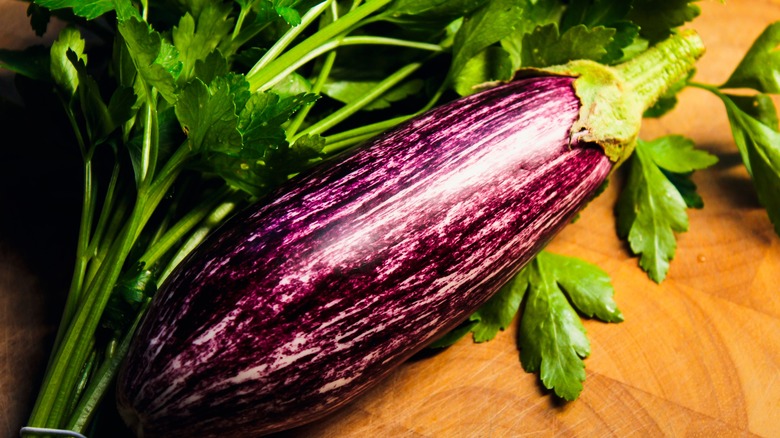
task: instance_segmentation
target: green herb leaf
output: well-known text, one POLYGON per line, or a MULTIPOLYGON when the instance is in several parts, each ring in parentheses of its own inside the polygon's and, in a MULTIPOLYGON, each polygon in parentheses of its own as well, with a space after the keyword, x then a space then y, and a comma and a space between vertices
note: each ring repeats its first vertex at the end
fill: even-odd
POLYGON ((734 139, 742 157, 745 165, 754 182, 759 201, 765 208, 777 234, 780 235, 780 181, 780 132, 765 124, 740 109, 727 95, 719 94, 726 106, 734 139))
POLYGON ((143 302, 154 295, 157 289, 154 276, 150 270, 139 268, 137 270, 128 272, 124 277, 118 280, 112 292, 101 320, 101 326, 117 334, 121 334, 126 329, 128 324, 132 322, 137 311, 137 307, 143 302))
POLYGON ((695 148, 694 142, 688 138, 678 135, 669 135, 646 142, 642 142, 642 146, 649 154, 653 161, 658 167, 676 173, 687 173, 707 168, 718 162, 717 157, 709 153, 695 148))
POLYGON ((176 101, 176 91, 175 78, 181 70, 182 64, 177 58, 175 48, 162 40, 162 36, 147 24, 133 18, 128 20, 118 23, 118 29, 124 40, 128 50, 128 54, 139 74, 143 79, 145 83, 156 88, 167 102, 173 103, 176 101))
MULTIPOLYGON (((674 233, 688 230, 688 221, 686 207, 691 203, 697 203, 695 199, 686 200, 662 169, 669 172, 684 173, 708 167, 717 161, 715 157, 703 151, 695 150, 691 141, 681 136, 666 136, 650 142, 638 141, 635 152, 629 161, 629 175, 616 207, 618 235, 622 238, 627 238, 633 252, 640 255, 640 266, 647 271, 650 278, 659 283, 665 278, 676 249, 676 239, 674 233)), ((690 191, 690 186, 683 186, 684 190, 690 191)), ((687 198, 691 198, 691 193, 686 193, 687 198)))
POLYGON ((523 7, 522 19, 520 23, 513 32, 505 37, 500 41, 501 47, 509 53, 515 70, 523 66, 522 59, 523 41, 526 35, 534 31, 537 27, 544 26, 554 23, 558 23, 566 7, 557 0, 539 0, 535 2, 526 1, 523 7))
POLYGON ((649 273, 650 278, 659 283, 665 278, 669 268, 669 261, 673 258, 676 248, 675 232, 687 231, 688 225, 685 202, 672 183, 668 181, 640 142, 636 147, 635 152, 629 160, 629 174, 627 182, 617 202, 617 223, 618 233, 621 238, 628 239, 632 251, 640 256, 640 266, 649 273))
POLYGON ((557 24, 549 24, 542 27, 537 27, 535 31, 525 36, 523 41, 522 58, 522 65, 529 67, 544 67, 562 64, 575 59, 599 60, 607 54, 607 47, 612 43, 615 29, 602 27, 589 28, 583 25, 578 25, 567 30, 563 35, 559 35, 557 24))
POLYGON ((480 53, 487 47, 510 35, 522 23, 522 6, 525 2, 521 0, 491 0, 475 11, 464 19, 454 38, 453 53, 453 59, 449 79, 454 82, 456 77, 460 75, 469 60, 480 53))
POLYGON ((37 36, 43 36, 47 31, 51 16, 51 11, 48 9, 31 2, 28 7, 27 14, 30 18, 30 23, 32 28, 37 36))
POLYGON ((754 42, 733 73, 720 88, 752 88, 763 93, 780 93, 780 52, 777 48, 780 44, 780 21, 769 25, 754 42))
MULTIPOLYGON (((267 92, 253 94, 240 114, 240 120, 239 129, 243 137, 244 145, 262 145, 266 147, 274 147, 286 141, 286 134, 282 126, 289 118, 295 112, 303 105, 310 103, 317 99, 315 95, 305 94, 281 99, 276 93, 267 92)), ((257 154, 258 158, 266 154, 257 154)))
POLYGON ((287 179, 290 175, 301 171, 311 159, 321 156, 324 140, 318 136, 305 136, 300 138, 293 147, 289 146, 283 126, 298 109, 316 99, 314 94, 302 94, 283 98, 272 92, 249 94, 248 84, 242 75, 234 75, 216 78, 209 87, 201 81, 195 80, 183 89, 176 106, 176 113, 181 123, 200 155, 194 166, 204 172, 217 174, 233 186, 258 197, 287 179))
POLYGON ((485 4, 488 0, 396 0, 389 4, 383 15, 387 20, 401 23, 412 22, 441 23, 447 23, 457 18, 465 16, 485 4))
POLYGON ((538 372, 544 386, 555 391, 556 395, 567 400, 575 400, 582 391, 582 383, 585 379, 585 363, 581 360, 590 354, 590 344, 579 316, 567 299, 559 283, 559 275, 566 274, 554 266, 557 260, 549 258, 547 252, 542 252, 525 268, 530 286, 520 322, 520 361, 527 372, 538 372))
POLYGON ((474 342, 483 342, 491 340, 501 331, 507 328, 516 315, 529 284, 528 271, 524 269, 514 277, 500 289, 498 293, 476 311, 469 319, 474 323, 469 330, 473 332, 474 342))
POLYGON ((520 321, 520 343, 521 359, 524 369, 530 372, 539 371, 543 384, 564 399, 572 400, 577 398, 582 389, 582 382, 585 377, 583 359, 589 354, 590 348, 578 312, 589 317, 596 317, 607 322, 621 322, 623 317, 613 298, 614 290, 608 275, 596 266, 576 258, 562 256, 543 251, 517 275, 505 285, 465 323, 433 343, 430 347, 441 348, 449 346, 469 332, 473 332, 474 342, 483 342, 493 339, 499 331, 506 329, 517 313, 525 298, 525 306, 520 321))
POLYGON ((72 8, 74 14, 81 17, 91 20, 113 10, 115 5, 115 0, 35 0, 35 4, 53 10, 68 8, 72 8))
POLYGON ((298 26, 301 22, 301 16, 299 12, 292 6, 296 2, 292 0, 274 0, 274 8, 277 13, 288 25, 293 26, 298 26))
POLYGON ((617 22, 608 27, 615 29, 615 34, 611 43, 605 47, 607 54, 600 59, 600 63, 613 64, 626 61, 644 51, 648 48, 648 42, 640 34, 640 28, 636 24, 629 22, 617 22))
POLYGON ((561 29, 565 31, 570 28, 580 25, 585 25, 589 27, 600 26, 610 26, 619 21, 623 21, 632 8, 632 1, 618 0, 571 0, 561 21, 561 29))
POLYGON ((658 0, 634 0, 631 10, 627 17, 631 21, 639 26, 641 35, 654 43, 664 39, 672 34, 673 30, 696 18, 701 12, 700 8, 693 3, 697 0, 664 0, 659 2, 658 0))
POLYGON ((0 69, 6 69, 33 79, 45 81, 51 80, 50 50, 42 46, 32 46, 20 51, 14 50, 0 49, 0 69))
POLYGON ((623 322, 623 316, 613 299, 614 291, 609 275, 595 265, 574 257, 569 257, 558 255, 548 252, 543 252, 545 265, 550 272, 554 274, 556 280, 578 311, 588 317, 595 317, 606 322, 623 322))
POLYGON ((71 97, 75 94, 79 84, 79 76, 76 67, 67 55, 69 51, 75 54, 77 58, 86 63, 87 57, 84 53, 84 48, 86 43, 77 29, 71 27, 67 27, 62 30, 50 49, 51 53, 51 76, 54 81, 67 97, 71 97))
POLYGON ((216 50, 207 55, 205 59, 196 61, 194 67, 195 76, 207 84, 210 84, 215 78, 228 75, 230 68, 228 60, 223 56, 219 50, 216 50))
POLYGON ((755 119, 774 130, 778 132, 779 120, 775 105, 772 97, 766 94, 757 94, 750 96, 725 94, 742 112, 755 119))
POLYGON ((208 3, 201 10, 197 20, 188 13, 182 16, 177 26, 172 29, 173 44, 177 49, 182 65, 181 74, 178 78, 181 84, 193 77, 196 62, 205 60, 224 40, 228 40, 233 27, 233 21, 229 16, 231 9, 229 4, 208 3))
POLYGON ((453 87, 457 93, 463 96, 471 94, 479 90, 479 85, 497 81, 507 81, 511 79, 515 71, 509 53, 500 47, 496 46, 489 46, 484 50, 468 60, 454 81, 453 87))
POLYGON ((99 86, 95 80, 87 73, 83 58, 79 58, 75 52, 69 50, 66 55, 68 59, 76 70, 78 77, 78 86, 77 90, 87 130, 88 137, 92 146, 101 142, 115 129, 116 125, 113 121, 111 113, 101 96, 99 86))
POLYGON ((682 197, 687 207, 692 208, 701 209, 704 205, 703 200, 696 190, 697 188, 696 184, 691 180, 692 173, 674 173, 661 169, 664 175, 675 187, 682 197))
POLYGON ((226 81, 214 81, 210 87, 200 80, 196 79, 182 89, 178 100, 175 106, 175 111, 183 129, 190 141, 192 150, 199 152, 207 148, 233 149, 240 149, 242 142, 241 135, 238 130, 238 117, 235 112, 235 105, 231 91, 226 81))
MULTIPOLYGON (((270 90, 281 97, 289 97, 300 94, 312 93, 312 85, 310 81, 298 73, 291 73, 272 87, 270 90)), ((327 83, 325 85, 327 88, 327 83)))

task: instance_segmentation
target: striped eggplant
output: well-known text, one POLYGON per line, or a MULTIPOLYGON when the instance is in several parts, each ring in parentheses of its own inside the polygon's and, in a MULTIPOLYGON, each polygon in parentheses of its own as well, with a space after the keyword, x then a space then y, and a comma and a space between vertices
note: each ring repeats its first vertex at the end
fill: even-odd
POLYGON ((614 167, 603 148, 589 141, 587 129, 571 130, 582 118, 583 101, 575 91, 573 76, 526 77, 443 105, 384 134, 357 149, 298 176, 259 205, 238 214, 205 241, 167 279, 153 301, 118 378, 118 405, 123 418, 140 437, 210 436, 259 436, 316 420, 352 400, 416 352, 463 321, 527 263, 592 197, 614 167))

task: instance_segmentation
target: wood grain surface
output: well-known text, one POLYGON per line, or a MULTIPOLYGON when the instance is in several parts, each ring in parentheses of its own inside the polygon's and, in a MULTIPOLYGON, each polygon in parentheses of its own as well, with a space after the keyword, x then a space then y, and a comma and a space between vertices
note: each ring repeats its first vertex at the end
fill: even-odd
MULTIPOLYGON (((722 103, 702 90, 684 90, 678 108, 660 120, 647 120, 642 135, 648 139, 671 133, 684 134, 720 158, 718 165, 694 175, 706 208, 690 211, 690 232, 678 234, 678 249, 667 279, 659 285, 650 281, 615 233, 613 210, 620 178, 548 247, 553 252, 577 256, 599 265, 612 276, 618 304, 626 319, 620 324, 585 321, 593 352, 586 362, 587 379, 580 399, 565 404, 555 399, 538 384, 538 376, 525 373, 520 366, 514 325, 491 342, 477 345, 466 339, 438 354, 410 361, 359 400, 332 416, 284 435, 306 437, 412 437, 622 436, 780 437, 780 241, 759 204, 732 140, 722 103)), ((30 192, 41 188, 34 178, 12 180, 8 173, 30 155, 18 154, 8 160, 9 132, 19 127, 4 120, 3 162, 0 166, 0 360, 0 436, 14 436, 26 418, 43 367, 70 269, 71 239, 77 209, 67 206, 78 201, 78 192, 46 193, 30 192), (25 198, 36 195, 36 201, 53 203, 45 209, 25 198)), ((725 3, 702 0, 703 15, 693 23, 709 49, 698 68, 698 81, 721 84, 765 25, 780 18, 780 0, 732 0, 725 3)), ((24 22, 24 9, 0 1, 0 16, 21 12, 19 20, 24 22)), ((0 32, 0 47, 9 47, 18 37, 0 32)), ((44 168, 66 175, 57 165, 43 163, 44 168)))

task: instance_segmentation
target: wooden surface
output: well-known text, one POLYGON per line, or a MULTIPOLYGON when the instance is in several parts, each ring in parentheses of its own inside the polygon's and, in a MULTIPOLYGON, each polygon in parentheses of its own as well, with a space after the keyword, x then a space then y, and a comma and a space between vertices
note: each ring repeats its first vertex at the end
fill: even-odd
MULTIPOLYGON (((624 436, 780 436, 780 241, 757 201, 733 143, 721 103, 701 90, 686 90, 677 109, 663 120, 647 122, 642 135, 648 139, 670 133, 683 133, 720 158, 718 165, 694 175, 706 208, 690 212, 690 232, 678 235, 678 251, 667 279, 660 286, 650 281, 615 235, 612 210, 619 183, 615 183, 551 244, 550 250, 595 262, 612 275, 618 303, 626 319, 621 325, 585 321, 593 352, 586 362, 587 379, 580 400, 561 404, 540 388, 537 375, 524 373, 519 363, 514 326, 489 343, 477 345, 465 340, 437 355, 411 361, 351 406, 328 418, 296 431, 293 436, 328 437, 400 436, 405 437, 624 436)), ((17 205, 3 208, 3 215, 22 214, 26 221, 4 219, 0 239, 0 436, 13 436, 26 417, 58 312, 59 295, 67 286, 67 262, 70 251, 68 238, 44 238, 73 230, 61 225, 52 230, 32 231, 31 214, 17 205)), ((701 1, 703 14, 692 26, 699 30, 709 50, 699 65, 699 82, 722 83, 753 40, 770 21, 780 20, 780 0, 731 0, 725 4, 715 1, 701 1)), ((9 193, 30 188, 12 186, 3 180, 1 200, 22 198, 9 193)))

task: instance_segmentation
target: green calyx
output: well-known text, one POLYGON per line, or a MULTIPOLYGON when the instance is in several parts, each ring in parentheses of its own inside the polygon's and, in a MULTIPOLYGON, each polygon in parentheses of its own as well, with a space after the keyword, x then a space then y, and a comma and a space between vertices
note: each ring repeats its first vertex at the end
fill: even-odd
POLYGON ((659 43, 635 58, 616 66, 609 66, 586 60, 577 60, 561 65, 540 69, 520 71, 519 76, 546 74, 576 77, 574 84, 575 91, 581 102, 580 116, 571 129, 572 138, 600 145, 611 160, 618 166, 630 156, 634 149, 641 125, 643 114, 673 85, 684 78, 695 67, 696 61, 704 54, 704 46, 696 31, 682 31, 659 43))

